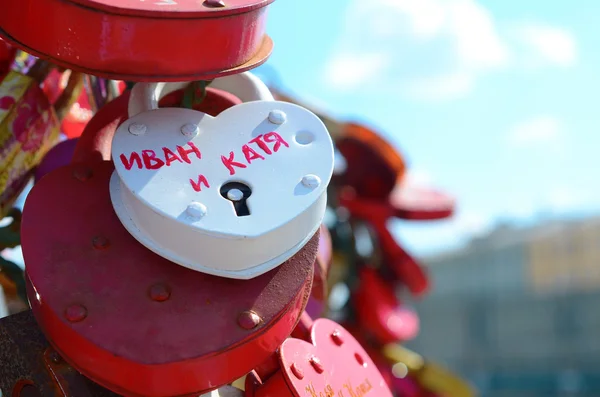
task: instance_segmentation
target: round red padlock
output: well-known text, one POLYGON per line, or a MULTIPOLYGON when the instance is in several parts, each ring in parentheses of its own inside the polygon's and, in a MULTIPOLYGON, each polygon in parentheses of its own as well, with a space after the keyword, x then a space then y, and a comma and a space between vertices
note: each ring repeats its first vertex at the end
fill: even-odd
POLYGON ((292 331, 305 307, 310 293, 319 238, 318 232, 297 254, 275 269, 250 280, 238 280, 211 276, 176 265, 146 249, 127 232, 113 210, 107 184, 115 166, 110 160, 110 143, 116 126, 127 116, 128 92, 100 110, 91 121, 79 141, 73 163, 48 173, 30 192, 24 211, 22 226, 23 255, 27 264, 28 291, 34 315, 51 344, 73 367, 94 381, 121 395, 155 397, 197 395, 230 383, 247 373, 271 356, 292 331))
POLYGON ((130 81, 182 81, 205 80, 249 70, 266 61, 273 48, 272 40, 265 34, 267 6, 274 0, 69 0, 1 0, 0 5, 0 36, 26 52, 67 68, 110 79, 130 81))

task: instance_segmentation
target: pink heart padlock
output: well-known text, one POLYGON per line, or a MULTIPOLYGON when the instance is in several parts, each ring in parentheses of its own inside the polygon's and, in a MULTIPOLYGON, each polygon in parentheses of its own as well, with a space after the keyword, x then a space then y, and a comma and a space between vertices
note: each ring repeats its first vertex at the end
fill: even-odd
POLYGON ((392 397, 392 393, 378 369, 365 350, 351 334, 338 324, 328 319, 316 319, 312 325, 310 332, 310 342, 293 338, 286 340, 279 350, 279 358, 280 370, 272 376, 258 388, 247 390, 247 396, 254 397, 354 397, 359 396, 392 397))

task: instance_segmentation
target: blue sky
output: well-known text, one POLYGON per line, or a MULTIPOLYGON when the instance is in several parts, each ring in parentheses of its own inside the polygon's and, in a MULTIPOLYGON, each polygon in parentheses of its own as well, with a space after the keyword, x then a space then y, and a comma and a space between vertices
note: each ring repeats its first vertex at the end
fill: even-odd
POLYGON ((531 0, 526 2, 510 0, 487 2, 471 0, 339 0, 319 3, 278 0, 270 8, 268 31, 275 43, 275 50, 267 65, 259 69, 261 77, 311 104, 320 106, 339 118, 363 121, 375 126, 408 158, 413 181, 442 187, 456 196, 459 206, 457 215, 449 221, 421 224, 394 222, 394 232, 415 254, 422 255, 461 244, 472 234, 483 232, 503 218, 526 222, 545 214, 562 214, 600 210, 599 156, 600 142, 600 110, 596 98, 600 89, 600 32, 594 16, 600 12, 600 2, 580 0, 574 8, 572 2, 531 0))

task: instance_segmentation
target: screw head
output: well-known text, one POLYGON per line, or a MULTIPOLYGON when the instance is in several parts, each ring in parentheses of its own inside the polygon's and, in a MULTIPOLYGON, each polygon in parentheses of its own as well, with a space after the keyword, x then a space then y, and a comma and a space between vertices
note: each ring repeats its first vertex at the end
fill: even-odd
POLYGON ((87 316, 87 309, 82 305, 76 304, 68 307, 65 311, 65 317, 69 322, 76 323, 84 320, 87 316))
POLYGON ((205 0, 203 3, 205 6, 213 8, 221 8, 226 6, 225 2, 222 0, 205 0))
POLYGON ((269 113, 268 119, 271 123, 275 124, 280 125, 286 122, 287 117, 285 113, 282 111, 278 110, 274 110, 269 113))
POLYGON ((181 128, 181 132, 184 136, 191 137, 196 136, 199 132, 199 127, 195 124, 188 123, 188 124, 183 125, 181 128))
POLYGON ((301 182, 304 186, 309 188, 313 188, 313 189, 319 186, 321 182, 321 180, 318 176, 310 174, 305 176, 304 176, 301 181, 301 182))
POLYGON ((243 311, 238 317, 238 325, 242 328, 246 330, 251 330, 257 327, 261 323, 262 319, 256 312, 252 311, 243 311))
POLYGON ((159 283, 154 285, 150 287, 149 292, 150 298, 155 301, 158 302, 163 302, 169 299, 171 294, 170 288, 167 285, 159 283))
POLYGON ((367 366, 362 356, 357 353, 354 354, 356 355, 354 355, 357 362, 360 366, 365 367, 367 366))
POLYGON ((92 244, 95 249, 102 250, 108 248, 110 244, 109 240, 105 237, 101 236, 97 236, 92 239, 92 244))
POLYGON ((295 377, 301 380, 304 378, 304 372, 298 367, 296 363, 292 363, 291 368, 290 366, 291 371, 295 377))
POLYGON ((319 358, 312 356, 309 360, 309 362, 314 369, 317 373, 322 374, 324 371, 324 367, 319 358))
POLYGON ((93 173, 91 169, 87 167, 77 167, 73 172, 73 177, 78 180, 82 182, 86 182, 88 180, 92 177, 93 173))
POLYGON ((207 214, 207 207, 203 204, 199 202, 193 202, 188 205, 186 212, 191 217, 199 219, 203 217, 207 214))
POLYGON ((227 192, 227 198, 232 201, 238 201, 242 200, 244 195, 242 191, 238 189, 232 189, 227 192))
POLYGON ((338 330, 333 330, 335 331, 331 334, 331 338, 333 341, 337 346, 341 346, 344 342, 343 338, 341 336, 341 332, 338 330))
POLYGON ((136 123, 132 123, 128 128, 129 133, 130 133, 137 136, 145 134, 147 130, 147 128, 144 124, 136 123))

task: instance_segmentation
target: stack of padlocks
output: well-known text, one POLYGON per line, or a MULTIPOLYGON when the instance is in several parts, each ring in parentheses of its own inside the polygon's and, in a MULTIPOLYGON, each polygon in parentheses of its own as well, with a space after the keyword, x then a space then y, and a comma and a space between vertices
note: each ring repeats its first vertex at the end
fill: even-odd
MULTIPOLYGON (((383 262, 394 264, 398 279, 421 293, 425 278, 412 268, 380 221, 401 213, 414 214, 414 200, 400 194, 391 205, 380 204, 382 186, 361 174, 365 167, 347 167, 345 174, 334 176, 334 143, 351 164, 368 160, 358 147, 365 143, 361 127, 349 125, 341 140, 327 122, 302 106, 275 99, 265 83, 247 71, 265 62, 274 46, 265 32, 266 10, 272 0, 167 0, 148 2, 129 0, 1 0, 0 5, 0 74, 0 132, 2 136, 2 215, 13 217, 13 223, 0 230, 0 244, 5 248, 21 244, 26 268, 22 278, 8 260, 0 264, 0 281, 13 300, 27 299, 31 308, 0 320, 0 394, 15 396, 227 396, 231 397, 342 396, 408 396, 405 388, 391 385, 381 354, 358 328, 379 326, 381 302, 362 297, 363 314, 345 325, 319 317, 314 305, 327 300, 329 267, 342 268, 332 257, 332 239, 322 222, 328 206, 346 208, 352 216, 336 221, 340 226, 358 218, 375 225, 381 245, 395 256, 383 262), (36 181, 21 213, 10 208, 31 177, 36 181)), ((378 282, 377 276, 361 268, 360 282, 368 289, 378 282)), ((406 357, 406 366, 420 374, 427 368, 406 357)), ((338 233, 334 233, 334 246, 349 243, 338 233)), ((399 361, 389 345, 387 357, 399 361)), ((415 396, 429 396, 422 387, 415 396)))

